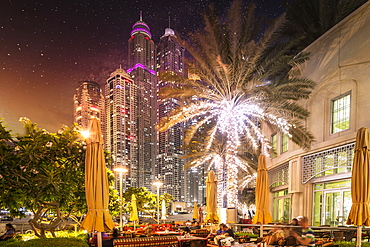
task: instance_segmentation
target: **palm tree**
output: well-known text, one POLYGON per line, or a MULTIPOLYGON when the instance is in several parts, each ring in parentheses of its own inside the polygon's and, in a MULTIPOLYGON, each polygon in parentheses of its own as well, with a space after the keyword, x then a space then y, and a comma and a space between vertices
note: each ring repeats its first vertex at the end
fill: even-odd
POLYGON ((204 140, 205 150, 209 150, 214 142, 217 135, 221 133, 226 136, 227 140, 225 145, 224 164, 228 166, 226 170, 227 192, 227 207, 234 207, 237 200, 237 176, 239 163, 237 158, 238 148, 243 142, 249 141, 256 150, 262 145, 263 152, 267 152, 268 141, 261 130, 260 125, 265 124, 273 126, 278 130, 290 137, 292 141, 304 148, 309 148, 313 138, 301 122, 310 114, 295 101, 308 98, 315 83, 307 79, 291 76, 288 72, 308 59, 307 53, 293 54, 289 50, 294 44, 294 40, 282 39, 278 34, 284 23, 284 16, 280 17, 270 25, 263 34, 259 33, 262 23, 254 14, 255 5, 249 5, 246 9, 240 1, 233 1, 227 16, 222 22, 212 7, 205 15, 205 26, 204 30, 191 35, 188 39, 179 39, 180 43, 189 51, 193 58, 188 64, 190 72, 199 79, 192 79, 180 78, 171 73, 163 74, 160 78, 165 81, 176 81, 176 84, 160 89, 160 97, 164 99, 171 98, 177 99, 180 105, 158 124, 159 131, 164 131, 180 122, 186 122, 192 119, 195 123, 189 129, 185 140, 188 144, 199 129, 206 133, 204 140))
MULTIPOLYGON (((182 158, 187 160, 184 170, 204 165, 208 170, 212 169, 216 171, 218 183, 217 190, 217 205, 222 208, 224 195, 227 195, 226 187, 227 185, 225 176, 227 153, 228 155, 227 146, 228 148, 226 135, 218 134, 215 137, 209 148, 205 148, 203 140, 205 136, 198 132, 197 132, 190 143, 183 147, 186 151, 187 155, 182 158)), ((238 150, 235 156, 235 160, 241 169, 239 183, 241 188, 245 186, 252 178, 256 176, 257 166, 257 155, 253 155, 250 151, 255 151, 250 148, 248 153, 243 150, 238 150)))
POLYGON ((299 43, 298 48, 301 50, 318 38, 335 25, 367 1, 368 0, 355 0, 357 1, 349 0, 294 0, 287 4, 287 18, 289 22, 289 29, 287 29, 287 34, 292 34, 296 35, 298 33, 303 35, 304 39, 299 43))

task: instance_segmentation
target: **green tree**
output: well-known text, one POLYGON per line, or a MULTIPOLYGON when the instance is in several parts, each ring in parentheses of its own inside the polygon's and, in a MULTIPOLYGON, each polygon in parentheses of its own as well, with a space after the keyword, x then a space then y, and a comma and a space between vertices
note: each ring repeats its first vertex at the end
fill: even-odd
POLYGON ((297 40, 288 40, 279 35, 285 20, 283 15, 271 23, 264 33, 260 34, 263 29, 262 22, 254 13, 254 5, 244 6, 241 1, 234 1, 228 12, 227 18, 219 18, 212 6, 205 16, 205 28, 185 39, 179 39, 180 43, 188 50, 194 59, 188 63, 189 70, 197 79, 180 78, 172 73, 164 73, 161 77, 162 81, 177 82, 162 89, 159 94, 164 99, 172 98, 177 99, 180 105, 166 117, 162 119, 158 126, 160 131, 164 131, 178 123, 193 120, 194 124, 189 129, 185 141, 189 144, 198 129, 204 129, 207 137, 203 139, 206 150, 210 149, 218 133, 223 133, 227 137, 225 160, 227 167, 227 204, 229 208, 235 206, 237 194, 237 181, 238 163, 235 154, 242 143, 249 141, 255 149, 259 149, 261 142, 264 153, 269 141, 260 128, 261 124, 273 127, 289 136, 293 142, 306 149, 310 147, 313 137, 304 126, 304 121, 309 115, 308 111, 296 102, 302 99, 307 99, 316 84, 310 80, 289 74, 290 71, 308 59, 308 54, 303 53, 295 54, 291 50, 297 40))
MULTIPOLYGON (((1 122, 0 127, 0 189, 2 192, 0 196, 0 207, 8 209, 13 216, 24 216, 24 211, 18 210, 21 208, 32 211, 35 215, 33 220, 30 221, 31 226, 35 228, 35 231, 40 230, 39 236, 44 238, 44 230, 47 229, 53 231, 63 222, 63 218, 72 215, 78 216, 87 213, 84 184, 84 172, 85 144, 80 134, 76 125, 71 128, 65 126, 57 133, 50 133, 43 129, 39 128, 27 118, 21 118, 25 131, 25 135, 12 136, 10 132, 6 130, 1 122), (48 224, 41 224, 42 216, 53 212, 56 217, 48 224)), ((111 188, 111 199, 118 193, 111 188)), ((113 203, 109 206, 113 209, 117 208, 112 199, 113 203)), ((110 174, 110 184, 114 182, 110 174)))
MULTIPOLYGON (((149 191, 148 191, 146 187, 138 187, 140 188, 133 187, 129 187, 123 194, 124 201, 127 203, 123 208, 125 213, 130 213, 130 212, 132 208, 131 204, 131 200, 132 194, 135 194, 138 211, 152 216, 153 217, 154 217, 157 211, 157 195, 149 191)), ((173 201, 173 196, 167 193, 162 194, 164 195, 160 195, 160 200, 159 204, 164 199, 166 203, 166 207, 169 207, 171 202, 173 201)))

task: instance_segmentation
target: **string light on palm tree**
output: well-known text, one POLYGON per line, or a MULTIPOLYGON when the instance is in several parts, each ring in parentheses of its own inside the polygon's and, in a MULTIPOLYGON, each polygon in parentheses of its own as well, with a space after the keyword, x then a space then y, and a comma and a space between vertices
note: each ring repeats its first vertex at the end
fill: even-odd
POLYGON ((193 55, 194 61, 188 63, 189 71, 200 79, 196 80, 178 77, 172 73, 165 73, 160 76, 162 81, 176 81, 178 86, 169 85, 159 91, 160 97, 164 99, 173 98, 182 103, 165 118, 161 120, 158 126, 160 131, 165 131, 180 122, 193 122, 186 135, 185 142, 189 143, 199 130, 205 133, 204 144, 204 149, 209 150, 219 134, 225 135, 227 139, 224 156, 221 163, 217 165, 217 172, 221 173, 226 169, 226 176, 221 180, 227 192, 227 207, 235 207, 237 200, 237 175, 240 163, 237 158, 239 147, 247 142, 257 151, 263 142, 262 152, 268 154, 270 148, 269 140, 261 129, 261 125, 269 126, 286 135, 295 143, 304 148, 308 148, 314 138, 304 126, 304 121, 308 116, 308 111, 294 101, 308 98, 315 85, 311 80, 298 77, 288 73, 307 60, 308 56, 304 53, 294 54, 290 51, 294 41, 280 39, 278 33, 284 22, 284 16, 278 18, 264 34, 260 36, 261 21, 254 13, 255 5, 243 6, 242 1, 234 1, 230 8, 227 18, 221 21, 212 9, 205 16, 205 29, 192 35, 186 40, 177 40, 193 55))

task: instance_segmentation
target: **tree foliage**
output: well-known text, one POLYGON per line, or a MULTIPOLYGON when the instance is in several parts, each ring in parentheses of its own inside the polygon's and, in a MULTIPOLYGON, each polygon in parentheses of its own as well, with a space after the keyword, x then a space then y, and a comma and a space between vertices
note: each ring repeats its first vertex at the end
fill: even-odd
MULTIPOLYGON (((180 122, 192 122, 184 139, 186 144, 191 144, 198 131, 203 133, 201 153, 193 154, 188 158, 201 159, 217 151, 220 158, 225 157, 217 169, 218 173, 227 172, 226 178, 224 176, 224 191, 218 191, 218 195, 227 193, 227 205, 233 207, 235 203, 237 190, 237 171, 241 164, 237 156, 239 147, 247 145, 254 148, 248 150, 253 158, 259 148, 265 154, 270 140, 261 129, 261 125, 269 126, 286 135, 295 143, 305 149, 309 149, 314 138, 304 125, 310 113, 298 101, 307 99, 315 86, 314 82, 306 78, 302 78, 290 72, 309 59, 307 53, 298 53, 292 49, 300 39, 288 38, 281 33, 286 21, 284 15, 269 23, 265 22, 261 17, 255 14, 255 5, 251 4, 246 7, 241 1, 235 0, 228 11, 226 18, 220 18, 212 6, 204 16, 205 28, 184 38, 177 38, 178 42, 186 48, 192 56, 192 60, 188 61, 189 71, 192 75, 191 79, 177 76, 173 73, 163 73, 159 78, 164 81, 171 82, 158 93, 163 100, 171 98, 177 100, 179 106, 170 112, 167 117, 162 118, 158 125, 159 131, 165 131, 180 122), (220 135, 226 135, 225 146, 220 149, 217 140, 220 135)), ((224 199, 220 197, 217 202, 220 206, 224 199)))
POLYGON ((241 1, 234 1, 228 13, 227 18, 221 20, 212 7, 205 15, 205 29, 178 41, 188 50, 194 59, 188 62, 189 70, 198 80, 181 78, 171 73, 164 73, 160 76, 162 80, 176 82, 160 90, 160 97, 164 99, 171 98, 177 99, 180 105, 158 124, 161 132, 179 123, 195 118, 197 123, 190 127, 185 139, 188 144, 197 130, 204 129, 209 138, 205 138, 205 143, 212 140, 212 134, 220 130, 220 123, 225 115, 224 109, 233 114, 235 122, 240 121, 243 115, 248 115, 243 121, 244 127, 241 136, 251 140, 264 140, 259 131, 259 123, 273 124, 279 131, 288 132, 293 142, 304 148, 309 148, 313 138, 301 122, 309 116, 309 112, 296 102, 302 99, 307 99, 315 85, 311 80, 290 75, 289 71, 308 59, 308 53, 295 53, 290 50, 298 41, 294 39, 288 39, 280 34, 285 22, 283 15, 270 24, 264 33, 260 34, 264 24, 255 13, 255 6, 251 4, 247 7, 243 6, 241 1), (281 124, 280 120, 285 120, 289 127, 285 124, 281 124))
MULTIPOLYGON (((157 195, 147 190, 147 188, 143 187, 135 188, 137 187, 130 187, 123 193, 122 197, 124 198, 124 202, 126 202, 126 204, 124 208, 125 213, 130 213, 131 209, 132 209, 131 200, 132 194, 135 194, 138 211, 138 212, 142 212, 142 213, 154 216, 157 210, 157 195)), ((166 203, 166 207, 169 207, 171 202, 174 200, 173 196, 167 193, 162 194, 164 195, 160 195, 160 204, 163 199, 166 203)))
MULTIPOLYGON (((76 125, 71 127, 64 126, 56 133, 50 133, 43 129, 39 128, 27 118, 21 118, 26 134, 14 136, 0 122, 0 189, 2 192, 0 195, 0 207, 8 209, 13 216, 24 216, 24 212, 18 209, 30 210, 35 213, 40 211, 40 206, 46 203, 57 203, 58 206, 63 216, 76 215, 85 214, 87 209, 86 204, 84 182, 84 176, 85 144, 80 134, 76 125)), ((118 210, 117 193, 111 186, 110 191, 111 200, 110 208, 113 210, 118 210)), ((113 175, 109 173, 110 182, 113 186, 113 175)), ((109 156, 107 156, 107 162, 109 162, 109 156)))
POLYGON ((289 23, 286 34, 293 35, 301 34, 303 38, 299 43, 298 48, 303 49, 318 38, 368 0, 357 0, 355 1, 351 0, 295 0, 287 4, 287 16, 289 23))

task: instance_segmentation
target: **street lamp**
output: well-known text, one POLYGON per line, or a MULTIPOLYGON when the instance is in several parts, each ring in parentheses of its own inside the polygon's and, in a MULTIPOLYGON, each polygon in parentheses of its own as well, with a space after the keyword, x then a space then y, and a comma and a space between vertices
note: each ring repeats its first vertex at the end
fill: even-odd
POLYGON ((123 185, 122 180, 123 173, 129 172, 128 171, 128 169, 121 167, 116 167, 118 168, 114 168, 113 171, 120 173, 120 189, 119 193, 120 199, 120 228, 121 232, 123 228, 123 224, 122 217, 123 219, 122 210, 122 189, 123 185))
POLYGON ((163 183, 159 181, 155 182, 154 181, 153 185, 157 186, 157 219, 158 225, 160 221, 159 220, 159 187, 163 185, 163 183))

